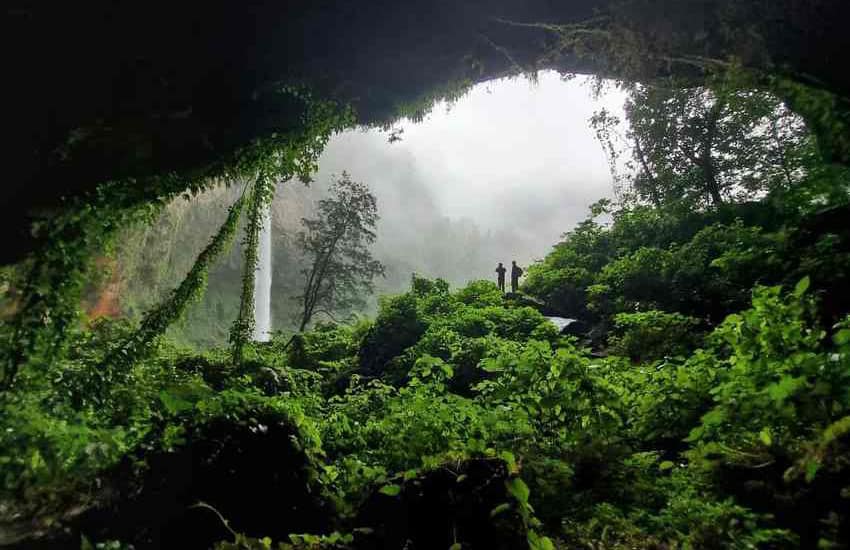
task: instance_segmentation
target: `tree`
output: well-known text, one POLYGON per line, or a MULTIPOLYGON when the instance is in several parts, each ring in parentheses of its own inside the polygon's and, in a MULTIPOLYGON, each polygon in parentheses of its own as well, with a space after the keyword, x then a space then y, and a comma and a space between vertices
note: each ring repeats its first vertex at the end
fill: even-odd
POLYGON ((656 206, 673 201, 681 201, 697 207, 717 206, 726 202, 753 199, 773 190, 791 187, 804 177, 804 157, 811 145, 805 125, 776 97, 765 91, 749 89, 717 79, 708 86, 686 88, 631 85, 625 107, 628 128, 622 136, 618 131, 619 120, 605 111, 595 114, 591 121, 616 171, 624 169, 629 176, 617 175, 618 182, 626 181, 635 198, 656 206))
POLYGON ((330 189, 330 197, 319 201, 317 216, 312 219, 301 219, 305 230, 298 234, 298 246, 309 261, 309 267, 302 271, 305 277, 304 292, 296 299, 303 305, 300 317, 300 331, 304 330, 315 314, 322 313, 332 318, 337 313, 350 311, 365 304, 364 295, 373 292, 373 277, 384 275, 384 266, 372 257, 369 247, 376 239, 375 227, 378 219, 376 200, 366 185, 351 180, 350 175, 345 172, 330 189))

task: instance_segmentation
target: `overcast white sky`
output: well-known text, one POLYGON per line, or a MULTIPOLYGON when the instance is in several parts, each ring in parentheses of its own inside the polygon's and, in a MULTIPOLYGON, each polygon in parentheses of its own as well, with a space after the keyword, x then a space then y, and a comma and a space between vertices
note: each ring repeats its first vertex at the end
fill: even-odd
POLYGON ((448 109, 445 104, 437 105, 425 121, 415 124, 404 120, 395 127, 403 128, 402 141, 388 144, 388 134, 375 130, 346 132, 333 138, 320 160, 319 180, 329 180, 332 174, 347 170, 354 179, 368 184, 376 195, 383 220, 380 234, 394 234, 397 226, 419 216, 444 216, 456 221, 467 217, 484 232, 514 231, 515 238, 505 240, 505 248, 493 262, 516 258, 525 263, 543 256, 560 237, 586 216, 587 206, 601 198, 613 195, 612 183, 604 153, 587 121, 595 111, 604 107, 622 117, 623 94, 615 90, 594 101, 588 78, 579 76, 565 82, 555 72, 545 72, 535 84, 523 78, 495 81, 478 86, 448 109))

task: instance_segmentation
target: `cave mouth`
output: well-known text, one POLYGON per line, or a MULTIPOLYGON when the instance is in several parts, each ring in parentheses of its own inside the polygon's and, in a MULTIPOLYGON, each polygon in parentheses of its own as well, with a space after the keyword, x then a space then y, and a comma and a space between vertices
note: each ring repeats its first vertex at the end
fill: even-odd
POLYGON ((531 547, 635 547, 840 546, 850 539, 848 444, 850 312, 848 75, 837 61, 848 45, 837 0, 742 5, 738 0, 641 0, 410 2, 215 3, 205 11, 102 1, 83 6, 28 6, 8 11, 22 55, 15 56, 9 175, 13 185, 0 217, 9 227, 0 276, 0 473, 0 544, 90 547, 85 517, 91 518, 97 547, 158 546, 162 536, 199 546, 270 548, 272 535, 299 547, 531 547), (620 103, 570 95, 584 81, 619 83, 620 103), (269 309, 258 335, 258 302, 269 309), (298 295, 274 282, 296 282, 298 295), (540 97, 510 96, 524 87, 540 97), (282 512, 291 520, 267 530, 282 512), (295 297, 295 311, 278 307, 295 297))
MULTIPOLYGON (((498 262, 527 266, 544 257, 563 234, 584 219, 592 203, 616 196, 609 160, 591 124, 591 118, 601 110, 623 120, 625 93, 616 83, 585 75, 562 75, 554 71, 542 71, 533 78, 523 76, 497 79, 473 86, 462 97, 436 103, 424 118, 401 118, 388 127, 354 127, 332 136, 317 162, 317 168, 308 187, 296 180, 277 182, 272 199, 269 241, 263 245, 268 221, 260 235, 260 255, 255 309, 258 329, 291 330, 305 266, 295 242, 304 229, 301 219, 315 216, 317 202, 329 196, 331 185, 345 173, 366 185, 377 201, 378 220, 373 254, 387 269, 361 313, 375 315, 379 296, 406 292, 411 274, 444 279, 458 289, 475 280, 490 279, 498 262)), ((117 253, 101 259, 115 271, 110 278, 87 289, 83 307, 89 318, 126 316, 137 319, 175 288, 222 222, 231 203, 243 192, 238 184, 216 186, 188 200, 175 197, 157 217, 121 231, 113 248, 117 253)), ((205 296, 188 310, 189 319, 170 332, 176 339, 202 349, 225 346, 239 296, 242 244, 238 240, 229 254, 212 267, 205 296)))
MULTIPOLYGON (((651 118, 641 119, 643 136, 631 130, 628 120, 649 103, 653 88, 670 95, 667 101, 712 104, 720 93, 692 86, 677 99, 671 88, 541 70, 535 74, 494 79, 471 87, 462 94, 432 104, 429 112, 401 118, 386 126, 361 125, 336 132, 319 153, 309 187, 295 179, 273 182, 269 241, 260 247, 258 282, 253 308, 262 312, 262 330, 293 330, 294 308, 304 267, 295 243, 303 229, 302 220, 315 214, 317 203, 327 197, 334 182, 343 174, 365 184, 378 200, 376 257, 388 268, 360 313, 376 314, 379 296, 404 293, 411 275, 442 278, 458 289, 473 281, 493 279, 496 263, 530 265, 545 258, 564 235, 586 220, 593 206, 605 200, 617 204, 635 199, 631 184, 646 167, 647 159, 631 156, 630 145, 652 138, 651 118)), ((136 320, 177 286, 223 220, 230 204, 242 193, 241 183, 225 182, 190 199, 178 196, 149 228, 123 231, 116 248, 134 250, 143 260, 128 255, 103 261, 131 265, 125 273, 115 273, 105 286, 90 288, 84 307, 91 317, 128 315, 136 320)), ((227 345, 230 321, 236 316, 244 247, 240 241, 220 264, 212 267, 207 295, 189 310, 189 321, 172 330, 171 335, 192 346, 207 349, 227 345)), ((806 123, 770 93, 735 89, 746 108, 731 109, 724 124, 733 124, 754 105, 749 93, 771 105, 748 125, 752 140, 767 132, 790 132, 788 139, 799 140, 806 123)), ((763 200, 769 189, 750 183, 730 187, 723 192, 733 201, 763 200)), ((694 118, 711 114, 689 107, 694 118)), ((334 323, 337 319, 330 311, 320 318, 334 323)), ((572 316, 570 311, 550 311, 554 316, 572 316)), ((781 157, 781 152, 770 149, 763 154, 781 157)), ((598 219, 610 224, 611 218, 604 212, 598 219)), ((744 177, 741 171, 723 177, 744 177)), ((640 201, 658 200, 644 195, 640 201)), ((718 90, 726 84, 714 82, 718 90)))
MULTIPOLYGON (((88 268, 121 228, 147 218, 157 206, 182 195, 193 196, 220 182, 246 184, 254 190, 237 205, 209 249, 209 259, 234 238, 242 209, 256 213, 256 205, 269 200, 278 180, 309 180, 331 135, 358 125, 386 128, 401 119, 421 120, 437 101, 458 99, 478 82, 548 70, 689 90, 718 78, 775 95, 810 125, 824 159, 846 165, 850 158, 845 132, 850 120, 845 73, 831 63, 848 38, 832 26, 838 3, 828 2, 815 9, 779 2, 767 13, 726 0, 694 0, 693 4, 640 0, 591 0, 555 7, 546 1, 520 3, 479 1, 468 5, 422 2, 402 6, 376 2, 363 6, 319 4, 241 8, 225 2, 206 11, 179 9, 164 17, 159 9, 95 3, 80 11, 72 6, 27 8, 10 12, 18 23, 12 38, 31 47, 11 67, 22 75, 13 89, 16 107, 6 131, 16 131, 9 169, 11 186, 2 219, 9 227, 3 262, 32 269, 19 292, 17 331, 45 333, 46 342, 29 338, 31 348, 48 347, 72 321, 88 268), (56 78, 67 85, 57 92, 56 78)), ((158 311, 140 345, 172 321, 173 311, 158 311)), ((202 285, 210 260, 205 256, 180 293, 202 285)))

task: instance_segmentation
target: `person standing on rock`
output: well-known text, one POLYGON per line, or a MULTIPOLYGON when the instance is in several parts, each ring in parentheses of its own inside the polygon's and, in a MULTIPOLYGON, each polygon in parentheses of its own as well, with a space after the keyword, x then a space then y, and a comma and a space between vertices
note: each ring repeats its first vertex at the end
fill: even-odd
POLYGON ((500 261, 495 271, 497 274, 497 283, 499 288, 503 293, 505 290, 505 279, 506 269, 500 261))
POLYGON ((519 267, 516 263, 516 261, 512 261, 511 278, 511 285, 512 293, 517 293, 519 285, 519 280, 520 276, 524 273, 523 269, 519 267))

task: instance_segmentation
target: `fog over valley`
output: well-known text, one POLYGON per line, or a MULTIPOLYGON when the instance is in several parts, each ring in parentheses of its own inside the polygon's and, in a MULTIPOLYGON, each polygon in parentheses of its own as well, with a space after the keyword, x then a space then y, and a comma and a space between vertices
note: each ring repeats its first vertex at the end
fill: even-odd
POLYGON ((439 103, 422 123, 403 121, 392 128, 402 139, 389 144, 387 132, 376 130, 350 131, 334 137, 321 158, 317 186, 324 186, 343 169, 369 186, 376 195, 381 217, 376 253, 388 265, 412 266, 424 274, 444 277, 459 284, 471 279, 490 278, 497 262, 515 260, 524 265, 542 257, 553 244, 587 214, 587 206, 613 193, 611 177, 603 151, 587 121, 594 112, 603 108, 621 117, 624 95, 613 89, 596 101, 592 98, 591 79, 581 76, 565 81, 555 72, 543 72, 536 83, 522 78, 501 80, 478 86, 452 106, 439 103))

